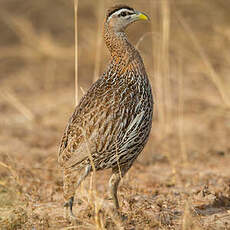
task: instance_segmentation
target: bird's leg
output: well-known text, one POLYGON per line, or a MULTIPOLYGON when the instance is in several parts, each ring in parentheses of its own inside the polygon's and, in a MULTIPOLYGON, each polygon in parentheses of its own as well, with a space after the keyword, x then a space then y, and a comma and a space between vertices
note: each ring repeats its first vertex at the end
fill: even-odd
POLYGON ((74 186, 74 182, 68 179, 70 178, 67 175, 69 175, 69 173, 64 177, 64 191, 65 197, 70 197, 66 203, 65 202, 64 207, 69 208, 70 216, 76 219, 75 214, 74 216, 72 208, 73 206, 75 190, 79 187, 81 183, 88 175, 91 170, 91 165, 87 165, 85 169, 83 174, 81 174, 77 181, 77 182, 74 186), (68 194, 72 193, 71 194, 71 195, 68 194))
POLYGON ((110 194, 112 198, 114 205, 117 211, 119 208, 119 204, 117 196, 117 191, 119 183, 121 179, 121 174, 120 176, 119 172, 117 173, 113 173, 109 181, 109 186, 110 194))
POLYGON ((127 217, 123 215, 122 214, 119 209, 120 208, 119 205, 117 194, 117 192, 119 184, 120 181, 129 169, 131 165, 131 164, 124 167, 121 169, 120 167, 116 167, 112 169, 113 174, 112 175, 110 178, 109 182, 109 186, 110 194, 112 198, 115 207, 115 211, 118 216, 122 222, 123 221, 127 218, 127 217))
POLYGON ((70 212, 70 216, 74 218, 76 218, 74 214, 73 213, 72 209, 74 200, 74 197, 71 197, 68 202, 67 201, 64 205, 65 208, 69 208, 70 212))

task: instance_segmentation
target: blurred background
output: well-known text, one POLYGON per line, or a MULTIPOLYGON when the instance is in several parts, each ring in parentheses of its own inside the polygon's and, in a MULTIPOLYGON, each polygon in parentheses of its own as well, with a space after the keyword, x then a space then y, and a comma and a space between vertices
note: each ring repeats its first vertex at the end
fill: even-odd
MULTIPOLYGON (((79 98, 103 72, 110 58, 104 43, 102 34, 103 22, 106 9, 115 4, 125 3, 149 15, 151 19, 150 23, 141 22, 131 26, 127 31, 130 42, 136 46, 144 60, 147 72, 151 82, 155 99, 154 120, 150 139, 144 151, 139 158, 135 170, 138 174, 156 181, 163 178, 156 178, 155 174, 160 174, 164 164, 166 176, 179 175, 181 168, 186 168, 194 177, 192 166, 197 165, 199 172, 206 172, 205 177, 199 183, 209 180, 210 170, 217 170, 220 175, 227 178, 230 174, 228 167, 230 160, 230 49, 230 2, 225 0, 183 0, 105 1, 84 0, 78 2, 77 22, 78 28, 76 32, 78 40, 77 49, 78 65, 77 89, 79 98)), ((74 6, 72 0, 41 0, 37 1, 1 0, 0 5, 0 194, 0 204, 9 216, 9 210, 15 210, 15 203, 12 199, 16 191, 24 196, 15 200, 22 202, 47 201, 47 193, 61 204, 61 173, 57 168, 57 149, 66 124, 75 106, 75 73, 74 58, 75 54, 74 23, 74 6)), ((28 219, 27 209, 23 209, 26 217, 28 219)), ((3 218, 7 227, 9 219, 3 218)), ((143 189, 149 187, 143 182, 143 189)), ((25 223, 20 218, 19 225, 25 223)), ((44 216, 40 211, 38 217, 44 216)))

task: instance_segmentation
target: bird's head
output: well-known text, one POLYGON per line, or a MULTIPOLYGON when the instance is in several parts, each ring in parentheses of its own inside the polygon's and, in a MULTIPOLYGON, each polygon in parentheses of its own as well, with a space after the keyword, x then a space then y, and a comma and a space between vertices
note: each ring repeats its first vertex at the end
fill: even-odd
POLYGON ((115 6, 109 9, 106 16, 106 21, 107 25, 115 31, 118 32, 124 31, 128 25, 136 21, 143 20, 149 20, 149 17, 145 14, 141 12, 137 11, 132 8, 128 6, 122 5, 118 5, 120 6, 115 6))

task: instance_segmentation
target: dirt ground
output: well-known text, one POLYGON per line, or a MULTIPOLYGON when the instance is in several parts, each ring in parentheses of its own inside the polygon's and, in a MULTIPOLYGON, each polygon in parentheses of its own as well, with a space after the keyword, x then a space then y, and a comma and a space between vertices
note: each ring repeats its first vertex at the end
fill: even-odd
MULTIPOLYGON (((74 18, 73 1, 57 0, 23 1, 19 0, 0 0, 0 229, 138 229, 152 229, 215 230, 230 229, 230 68, 230 2, 223 0, 173 0, 126 1, 129 5, 148 14, 152 23, 137 23, 128 29, 129 40, 137 46, 143 58, 153 89, 155 100, 154 119, 150 138, 146 147, 127 175, 123 179, 119 188, 119 197, 122 213, 127 217, 121 222, 113 213, 107 191, 110 171, 104 171, 90 176, 76 193, 76 200, 73 211, 79 219, 73 222, 65 218, 62 193, 62 173, 57 163, 57 153, 59 142, 68 119, 74 108, 75 89, 74 68, 74 18)), ((101 1, 85 0, 79 1, 78 14, 78 82, 79 98, 83 94, 107 65, 109 56, 101 35, 105 8, 124 1, 101 1)))

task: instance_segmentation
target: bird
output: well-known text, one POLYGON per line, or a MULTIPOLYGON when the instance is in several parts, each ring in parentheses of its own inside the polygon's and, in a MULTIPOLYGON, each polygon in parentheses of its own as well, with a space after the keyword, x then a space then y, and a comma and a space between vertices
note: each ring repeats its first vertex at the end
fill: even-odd
POLYGON ((63 187, 64 205, 69 211, 70 216, 75 217, 73 211, 73 207, 75 192, 83 180, 94 170, 112 169, 112 174, 109 180, 109 190, 114 206, 114 210, 120 210, 117 194, 119 183, 143 149, 147 142, 152 127, 153 107, 153 99, 151 85, 145 69, 143 61, 138 51, 129 41, 125 29, 131 24, 137 21, 148 21, 149 17, 145 13, 138 11, 131 7, 126 5, 117 5, 108 9, 105 17, 103 31, 104 40, 110 54, 110 61, 105 71, 89 89, 79 102, 69 120, 63 135, 59 149, 58 158, 58 162, 63 171, 63 187))

